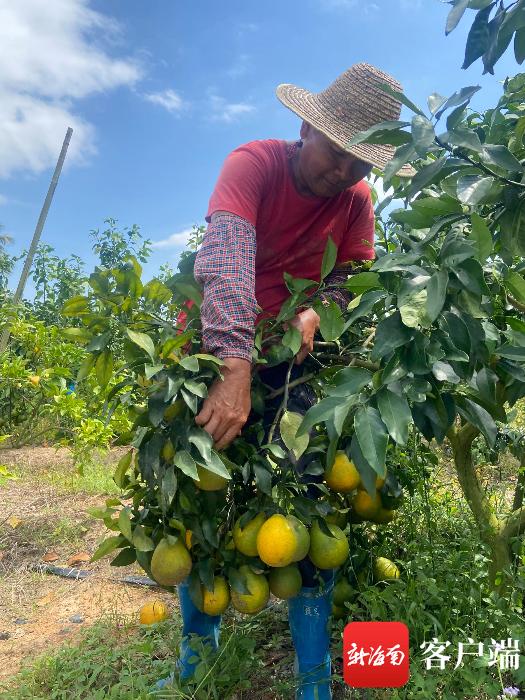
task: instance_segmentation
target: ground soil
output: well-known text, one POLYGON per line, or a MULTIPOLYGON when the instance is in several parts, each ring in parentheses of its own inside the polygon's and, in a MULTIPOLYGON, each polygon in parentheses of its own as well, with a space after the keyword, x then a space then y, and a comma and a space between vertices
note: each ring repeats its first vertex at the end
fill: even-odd
MULTIPOLYGON (((44 480, 46 473, 52 470, 70 478, 76 471, 66 450, 42 447, 0 451, 0 463, 12 467, 22 478, 0 484, 0 665, 0 682, 17 672, 25 659, 56 648, 65 641, 75 640, 82 627, 89 626, 105 615, 137 615, 142 604, 154 598, 164 600, 169 607, 177 606, 173 595, 160 589, 118 583, 126 575, 145 575, 137 565, 116 568, 109 565, 111 556, 93 563, 83 561, 75 567, 92 573, 86 580, 73 580, 34 571, 34 566, 42 563, 46 553, 55 552, 59 557, 50 564, 66 568, 69 557, 81 552, 92 555, 100 541, 108 535, 103 521, 96 520, 87 512, 88 508, 104 505, 107 494, 72 493, 56 484, 51 485, 44 480)), ((107 470, 112 470, 115 456, 107 462, 107 470)))

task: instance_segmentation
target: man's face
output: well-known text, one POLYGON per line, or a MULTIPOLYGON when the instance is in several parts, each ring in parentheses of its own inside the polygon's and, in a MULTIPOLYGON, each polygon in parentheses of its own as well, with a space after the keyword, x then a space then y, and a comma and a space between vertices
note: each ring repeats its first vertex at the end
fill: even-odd
POLYGON ((322 197, 333 197, 361 180, 371 173, 373 166, 359 159, 345 151, 331 141, 322 133, 304 121, 301 128, 301 137, 303 141, 303 145, 300 151, 299 172, 301 178, 314 195, 322 197))

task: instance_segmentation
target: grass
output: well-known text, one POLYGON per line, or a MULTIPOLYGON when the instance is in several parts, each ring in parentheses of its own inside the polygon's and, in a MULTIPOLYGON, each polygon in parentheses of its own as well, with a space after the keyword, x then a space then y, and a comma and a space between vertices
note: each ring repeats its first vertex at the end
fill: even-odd
POLYGON ((113 480, 113 474, 114 470, 113 465, 101 460, 93 460, 85 465, 82 474, 78 474, 72 466, 66 470, 61 464, 59 468, 49 468, 43 471, 40 478, 45 482, 49 484, 58 491, 62 492, 66 491, 73 494, 83 493, 93 495, 103 494, 108 496, 121 493, 120 489, 116 485, 113 480))

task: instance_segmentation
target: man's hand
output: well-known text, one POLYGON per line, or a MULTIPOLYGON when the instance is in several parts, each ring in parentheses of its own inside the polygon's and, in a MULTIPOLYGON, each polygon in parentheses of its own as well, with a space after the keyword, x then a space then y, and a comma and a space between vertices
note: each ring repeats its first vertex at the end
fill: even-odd
MULTIPOLYGON (((302 344, 300 349, 296 356, 295 364, 300 365, 309 353, 313 351, 313 342, 315 333, 319 327, 320 321, 319 315, 311 307, 301 312, 290 321, 290 324, 296 327, 300 332, 302 336, 302 344)), ((282 325, 287 331, 288 322, 282 325)))
POLYGON ((240 358, 224 358, 225 365, 220 368, 224 376, 224 380, 218 379, 212 384, 200 412, 195 418, 195 422, 202 427, 213 437, 215 450, 225 449, 240 433, 249 416, 251 407, 251 362, 240 358))

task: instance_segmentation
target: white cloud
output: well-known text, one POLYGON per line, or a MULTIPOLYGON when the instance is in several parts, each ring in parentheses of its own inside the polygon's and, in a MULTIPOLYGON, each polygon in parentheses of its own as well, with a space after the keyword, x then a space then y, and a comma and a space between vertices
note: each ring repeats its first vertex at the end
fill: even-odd
POLYGON ((187 245, 190 235, 193 231, 193 227, 191 227, 179 232, 173 234, 166 238, 152 243, 152 248, 170 248, 183 247, 187 245))
POLYGON ((8 198, 4 195, 0 194, 0 206, 7 204, 8 200, 8 198))
POLYGON ((239 55, 234 65, 229 68, 226 72, 227 76, 234 79, 241 77, 246 74, 251 70, 251 59, 249 55, 245 53, 239 55))
POLYGON ((40 0, 0 0, 0 154, 0 177, 6 177, 17 171, 38 172, 55 164, 67 126, 73 126, 74 132, 68 154, 68 163, 85 160, 95 151, 93 127, 78 114, 77 100, 124 85, 133 85, 141 76, 141 68, 131 58, 115 58, 109 55, 108 47, 117 43, 119 28, 114 20, 88 7, 88 0, 54 0, 50 3, 44 3, 40 0))
POLYGON ((144 96, 146 100, 163 107, 171 113, 179 113, 188 106, 182 99, 178 93, 171 89, 167 89, 161 92, 147 94, 144 96))
POLYGON ((241 116, 255 112, 256 107, 245 102, 235 103, 228 103, 226 99, 215 94, 210 95, 211 109, 211 115, 210 117, 212 121, 220 121, 226 123, 231 123, 238 120, 241 116))

